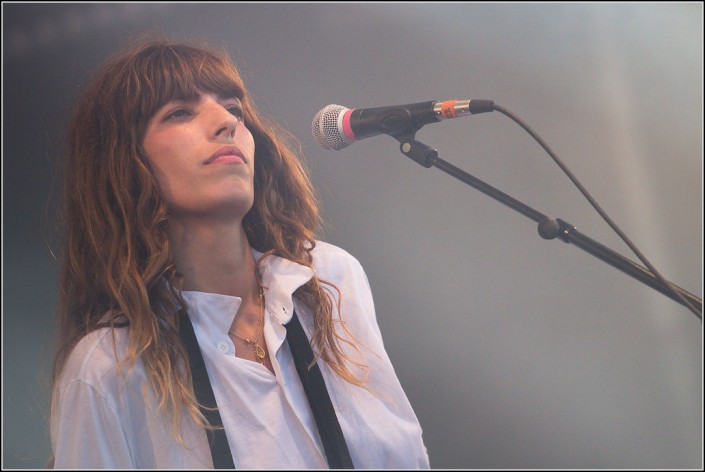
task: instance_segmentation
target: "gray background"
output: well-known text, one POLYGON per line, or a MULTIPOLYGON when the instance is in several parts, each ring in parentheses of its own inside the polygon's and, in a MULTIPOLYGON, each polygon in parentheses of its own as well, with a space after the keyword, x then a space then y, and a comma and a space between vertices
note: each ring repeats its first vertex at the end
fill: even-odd
MULTIPOLYGON (((323 238, 348 250, 360 260, 369 276, 387 349, 423 427, 433 468, 702 468, 702 323, 687 309, 571 245, 539 239, 533 222, 436 169, 424 169, 399 153, 397 142, 385 135, 359 142, 340 152, 325 151, 314 143, 309 130, 311 118, 322 107, 333 102, 354 108, 392 105, 439 99, 489 98, 519 115, 550 144, 611 216, 669 280, 702 297, 702 203, 703 9, 700 3, 639 4, 3 4, 3 467, 41 467, 50 451, 47 428, 48 374, 53 346, 57 264, 50 254, 59 247, 54 217, 60 176, 56 165, 71 105, 92 69, 129 39, 156 32, 172 39, 209 39, 215 47, 225 47, 238 63, 260 109, 287 127, 301 140, 327 222, 323 238)), ((426 126, 416 137, 439 150, 440 156, 545 214, 568 220, 585 234, 629 258, 637 260, 533 140, 504 115, 491 113, 426 126)))

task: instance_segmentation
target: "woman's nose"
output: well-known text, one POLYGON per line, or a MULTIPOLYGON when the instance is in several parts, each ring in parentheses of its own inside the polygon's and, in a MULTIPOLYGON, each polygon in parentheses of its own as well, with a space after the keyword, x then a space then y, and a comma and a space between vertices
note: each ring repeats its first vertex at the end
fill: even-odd
POLYGON ((216 139, 226 139, 230 140, 234 138, 235 133, 240 120, 226 109, 219 105, 217 111, 218 115, 215 121, 214 130, 215 128, 214 137, 216 139))

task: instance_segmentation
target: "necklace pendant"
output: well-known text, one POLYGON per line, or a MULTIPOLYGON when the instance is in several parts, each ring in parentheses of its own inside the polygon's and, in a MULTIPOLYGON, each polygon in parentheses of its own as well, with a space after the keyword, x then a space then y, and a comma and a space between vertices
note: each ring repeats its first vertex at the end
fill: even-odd
POLYGON ((253 350, 255 355, 259 362, 262 362, 264 359, 266 354, 263 348, 257 344, 255 344, 253 350))

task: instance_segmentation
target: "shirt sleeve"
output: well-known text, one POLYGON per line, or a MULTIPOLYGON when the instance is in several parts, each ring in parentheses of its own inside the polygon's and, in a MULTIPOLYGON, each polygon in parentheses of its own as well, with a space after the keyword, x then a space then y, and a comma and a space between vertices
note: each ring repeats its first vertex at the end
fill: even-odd
POLYGON ((135 467, 117 409, 112 405, 92 386, 84 381, 76 380, 63 387, 58 393, 56 409, 52 430, 52 440, 55 458, 54 468, 96 469, 107 468, 115 469, 135 467))

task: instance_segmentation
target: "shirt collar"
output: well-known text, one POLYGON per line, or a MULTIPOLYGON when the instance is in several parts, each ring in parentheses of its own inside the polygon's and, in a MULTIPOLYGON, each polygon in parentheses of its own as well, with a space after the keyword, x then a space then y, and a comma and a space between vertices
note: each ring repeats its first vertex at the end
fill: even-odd
MULTIPOLYGON (((267 311, 272 315, 283 325, 289 322, 294 312, 293 294, 296 290, 308 282, 313 276, 314 272, 311 268, 275 255, 266 255, 252 248, 252 252, 256 262, 263 258, 260 264, 260 275, 264 290, 267 311)), ((181 291, 182 295, 188 306, 192 308, 189 312, 194 322, 207 327, 214 331, 208 335, 216 335, 228 331, 242 302, 240 297, 212 293, 193 291, 181 291), (208 321, 202 319, 204 316, 208 321)))
POLYGON ((239 297, 220 294, 195 291, 182 291, 181 294, 189 309, 188 313, 194 326, 198 326, 203 333, 211 339, 216 339, 229 331, 235 316, 243 300, 239 297))
POLYGON ((312 279, 314 272, 311 268, 275 255, 266 255, 252 248, 253 257, 259 262, 260 274, 264 288, 268 311, 279 320, 282 324, 286 324, 292 317, 294 308, 292 295, 299 288, 312 279))

